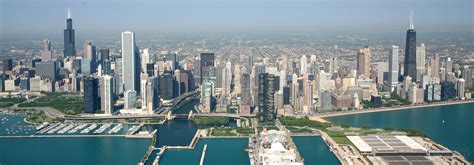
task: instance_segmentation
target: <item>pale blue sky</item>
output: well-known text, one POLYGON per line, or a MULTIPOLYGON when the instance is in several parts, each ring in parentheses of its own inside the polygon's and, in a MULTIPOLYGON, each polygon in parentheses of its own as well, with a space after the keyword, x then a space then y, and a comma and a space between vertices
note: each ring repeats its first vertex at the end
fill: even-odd
POLYGON ((415 10, 415 29, 430 32, 461 31, 474 31, 474 5, 473 0, 0 0, 0 35, 51 33, 61 31, 65 28, 66 8, 71 8, 75 28, 78 33, 85 33, 118 32, 126 30, 171 32, 182 31, 192 32, 209 31, 267 31, 299 31, 322 32, 395 32, 407 29, 409 21, 409 14, 410 10, 415 10))

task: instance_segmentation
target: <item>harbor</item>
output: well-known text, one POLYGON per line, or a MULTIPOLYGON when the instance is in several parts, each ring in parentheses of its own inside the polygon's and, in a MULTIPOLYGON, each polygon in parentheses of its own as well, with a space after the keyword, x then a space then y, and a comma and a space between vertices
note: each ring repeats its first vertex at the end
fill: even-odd
MULTIPOLYGON (((45 122, 36 126, 30 126, 20 122, 17 122, 18 125, 14 125, 10 128, 6 128, 0 131, 5 133, 1 134, 0 138, 36 138, 34 137, 43 138, 54 137, 58 138, 79 137, 114 137, 137 138, 151 138, 156 132, 156 130, 148 130, 145 128, 145 124, 133 125, 118 123, 119 124, 111 123, 102 124, 96 123, 49 123, 45 122)), ((0 119, 4 122, 8 121, 8 118, 2 117, 0 119)))

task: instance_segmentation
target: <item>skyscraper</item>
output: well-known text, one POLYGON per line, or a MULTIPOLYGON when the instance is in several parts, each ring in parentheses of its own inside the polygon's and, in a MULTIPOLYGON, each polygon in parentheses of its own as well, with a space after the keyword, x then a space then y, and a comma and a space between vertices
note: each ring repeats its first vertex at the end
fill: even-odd
POLYGON ((100 61, 110 60, 109 59, 110 53, 109 49, 101 49, 99 50, 100 56, 100 61))
POLYGON ((154 77, 149 77, 146 84, 146 93, 143 97, 142 95, 142 99, 146 100, 146 104, 141 106, 146 106, 146 110, 148 114, 153 114, 154 110, 158 108, 160 104, 159 93, 159 81, 158 77, 156 77, 152 76, 154 77))
POLYGON ((124 108, 127 109, 136 109, 137 93, 137 92, 133 90, 129 90, 124 93, 124 108))
POLYGON ((303 74, 307 73, 307 60, 306 55, 303 55, 300 59, 300 75, 305 75, 303 74))
POLYGON ((203 81, 203 78, 208 78, 209 76, 209 72, 210 68, 214 67, 214 58, 215 54, 213 53, 201 53, 200 56, 200 83, 204 82, 203 81))
POLYGON ((367 78, 369 78, 370 74, 371 60, 371 51, 369 47, 367 46, 365 46, 362 50, 361 48, 357 55, 357 71, 358 75, 363 75, 367 78))
POLYGON ((96 60, 97 62, 96 48, 92 43, 91 41, 86 41, 84 47, 84 58, 89 60, 90 62, 90 74, 92 74, 96 72, 97 65, 96 60))
POLYGON ((98 108, 99 99, 98 96, 98 82, 96 78, 92 77, 86 77, 83 79, 84 83, 84 113, 95 113, 95 112, 98 108))
POLYGON ((251 98, 250 89, 251 91, 250 84, 251 80, 250 79, 250 75, 247 73, 243 73, 241 77, 241 98, 240 113, 243 114, 250 114, 250 110, 251 98))
POLYGON ((104 111, 105 114, 112 114, 113 112, 115 101, 114 91, 113 86, 114 88, 113 81, 114 83, 113 78, 115 77, 108 75, 104 75, 103 77, 102 75, 101 88, 101 110, 104 111))
POLYGON ((3 59, 3 62, 2 65, 4 73, 6 71, 11 71, 13 68, 13 63, 12 59, 3 59))
POLYGON ((417 73, 416 64, 417 66, 416 59, 416 32, 414 29, 414 27, 413 12, 411 12, 410 17, 410 25, 408 31, 407 29, 406 40, 405 56, 404 65, 404 76, 408 76, 412 77, 414 82, 418 81, 417 80, 417 73))
POLYGON ((399 66, 399 47, 394 45, 393 45, 391 50, 389 53, 389 80, 388 82, 392 89, 391 88, 391 92, 393 92, 394 88, 398 83, 399 73, 398 74, 399 66))
POLYGON ((44 60, 51 60, 52 58, 51 42, 50 40, 46 39, 43 42, 43 46, 42 55, 41 59, 44 60))
POLYGON ((418 47, 416 47, 416 64, 417 76, 416 80, 420 81, 421 80, 423 75, 427 73, 426 72, 425 65, 426 65, 425 60, 425 51, 426 49, 424 44, 422 42, 421 45, 418 47))
POLYGON ((440 55, 436 53, 434 56, 434 58, 431 63, 431 69, 432 69, 431 73, 433 77, 439 77, 440 65, 440 55))
POLYGON ((126 31, 122 33, 122 73, 123 71, 122 78, 122 82, 124 85, 124 91, 132 90, 133 91, 140 91, 140 65, 139 50, 136 45, 135 42, 135 37, 134 32, 128 31, 126 31))
POLYGON ((260 75, 259 73, 258 94, 258 106, 260 118, 260 121, 269 121, 274 120, 275 116, 276 118, 275 103, 274 95, 275 93, 275 76, 271 74, 265 73, 261 73, 260 75))
POLYGON ((75 43, 75 31, 72 26, 72 20, 70 11, 68 8, 67 26, 65 30, 64 28, 64 57, 73 56, 77 55, 76 54, 75 43))
POLYGON ((202 95, 201 100, 201 111, 204 113, 209 113, 211 112, 213 108, 212 106, 213 90, 214 85, 213 82, 207 79, 205 80, 204 81, 201 90, 202 95))

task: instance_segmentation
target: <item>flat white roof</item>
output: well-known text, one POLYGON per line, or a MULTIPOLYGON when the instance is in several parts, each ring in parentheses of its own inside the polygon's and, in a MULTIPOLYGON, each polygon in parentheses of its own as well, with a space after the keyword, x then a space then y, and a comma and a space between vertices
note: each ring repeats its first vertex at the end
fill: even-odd
POLYGON ((356 146, 359 151, 364 152, 368 152, 372 151, 372 147, 371 147, 361 138, 359 137, 361 136, 347 136, 348 139, 356 146))
POLYGON ((399 151, 416 150, 420 150, 427 151, 427 149, 417 142, 411 138, 405 135, 401 136, 374 135, 371 135, 367 136, 347 136, 347 137, 356 147, 360 152, 384 151, 395 151, 395 152, 399 151))

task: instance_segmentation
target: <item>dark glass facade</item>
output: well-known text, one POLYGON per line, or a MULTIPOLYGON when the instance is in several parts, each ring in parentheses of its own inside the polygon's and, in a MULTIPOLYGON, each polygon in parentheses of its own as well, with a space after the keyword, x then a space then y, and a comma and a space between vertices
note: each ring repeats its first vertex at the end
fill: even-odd
POLYGON ((72 27, 72 20, 73 19, 69 18, 67 20, 67 26, 65 30, 64 28, 64 57, 73 56, 77 55, 76 54, 75 43, 75 31, 72 27))
POLYGON ((416 32, 414 29, 410 29, 407 31, 406 40, 405 58, 404 61, 404 76, 409 76, 413 79, 412 80, 416 82, 416 71, 416 32))
POLYGON ((275 107, 274 106, 275 102, 274 98, 275 88, 275 82, 276 80, 274 75, 266 73, 261 73, 260 75, 259 73, 258 94, 258 101, 259 117, 260 121, 271 121, 275 119, 276 115, 275 107))
POLYGON ((95 113, 95 112, 99 107, 98 87, 98 81, 96 78, 92 77, 85 77, 83 81, 84 81, 84 113, 95 113))

